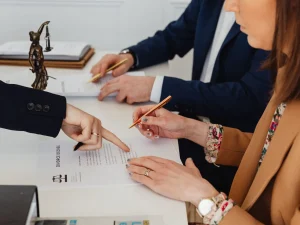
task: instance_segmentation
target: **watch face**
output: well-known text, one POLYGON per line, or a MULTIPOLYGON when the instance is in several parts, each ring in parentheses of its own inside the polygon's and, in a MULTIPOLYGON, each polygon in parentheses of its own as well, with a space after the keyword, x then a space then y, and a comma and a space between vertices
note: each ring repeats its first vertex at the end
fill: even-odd
POLYGON ((122 53, 125 54, 129 53, 130 52, 127 48, 126 50, 123 50, 122 53))
POLYGON ((212 200, 208 199, 203 199, 199 204, 198 208, 200 213, 204 216, 208 215, 211 211, 213 207, 215 204, 212 200))

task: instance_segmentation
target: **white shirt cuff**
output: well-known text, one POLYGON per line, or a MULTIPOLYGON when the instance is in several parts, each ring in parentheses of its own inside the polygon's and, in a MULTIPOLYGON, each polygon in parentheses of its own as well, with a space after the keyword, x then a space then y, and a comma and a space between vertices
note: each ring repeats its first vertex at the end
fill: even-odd
POLYGON ((150 101, 157 103, 159 103, 161 98, 162 89, 164 78, 164 76, 156 76, 152 89, 150 99, 150 101))

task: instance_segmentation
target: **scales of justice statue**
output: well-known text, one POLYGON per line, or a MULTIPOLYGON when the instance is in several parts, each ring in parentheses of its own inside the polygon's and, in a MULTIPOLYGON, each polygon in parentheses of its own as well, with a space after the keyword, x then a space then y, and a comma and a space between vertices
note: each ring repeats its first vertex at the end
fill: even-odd
POLYGON ((45 38, 46 42, 46 47, 44 51, 47 52, 51 51, 53 49, 50 45, 50 35, 48 25, 51 21, 47 21, 42 24, 37 32, 30 31, 29 33, 31 44, 29 54, 29 62, 32 68, 29 70, 31 70, 33 74, 34 72, 36 77, 35 80, 31 86, 35 89, 41 90, 45 90, 47 86, 48 80, 49 77, 46 68, 44 64, 44 59, 43 48, 40 44, 40 37, 42 33, 45 26, 46 26, 46 34, 45 38))

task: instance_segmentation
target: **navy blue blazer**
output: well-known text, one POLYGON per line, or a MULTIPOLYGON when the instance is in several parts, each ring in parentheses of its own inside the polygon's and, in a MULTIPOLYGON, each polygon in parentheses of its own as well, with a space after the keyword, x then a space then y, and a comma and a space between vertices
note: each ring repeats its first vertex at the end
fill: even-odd
POLYGON ((211 83, 207 84, 199 81, 207 54, 211 46, 217 25, 219 17, 224 1, 222 0, 192 0, 188 7, 178 20, 169 24, 163 31, 159 31, 152 37, 145 40, 130 48, 138 58, 139 62, 138 69, 161 63, 174 58, 175 55, 182 57, 194 47, 194 53, 192 81, 184 81, 180 79, 169 77, 164 78, 161 100, 172 94, 172 101, 167 105, 167 109, 181 112, 188 115, 193 114, 209 117, 213 123, 218 123, 223 125, 237 128, 245 131, 252 132, 264 110, 270 97, 270 92, 272 88, 269 71, 261 71, 261 63, 268 57, 268 52, 254 49, 248 44, 246 35, 240 31, 239 25, 235 23, 231 29, 224 42, 218 55, 213 71, 211 83))
POLYGON ((0 81, 0 103, 1 107, 0 114, 0 128, 8 129, 18 131, 23 131, 48 136, 55 137, 59 134, 63 120, 66 116, 66 101, 65 97, 49 93, 45 91, 41 91, 16 85, 8 84, 0 81))

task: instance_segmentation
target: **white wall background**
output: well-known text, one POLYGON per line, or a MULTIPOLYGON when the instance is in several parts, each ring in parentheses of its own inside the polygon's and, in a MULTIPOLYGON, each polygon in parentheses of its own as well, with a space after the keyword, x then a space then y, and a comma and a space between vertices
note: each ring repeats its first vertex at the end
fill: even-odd
MULTIPOLYGON (((29 31, 38 29, 41 23, 47 20, 51 21, 49 28, 51 35, 51 40, 62 41, 84 41, 89 43, 101 50, 120 50, 145 38, 152 35, 157 29, 162 29, 171 21, 178 18, 191 0, 0 0, 0 26, 1 30, 0 39, 0 44, 14 40, 29 40, 29 31)), ((185 58, 180 60, 176 59, 171 62, 170 73, 174 76, 189 79, 191 76, 191 54, 188 54, 185 58)))

